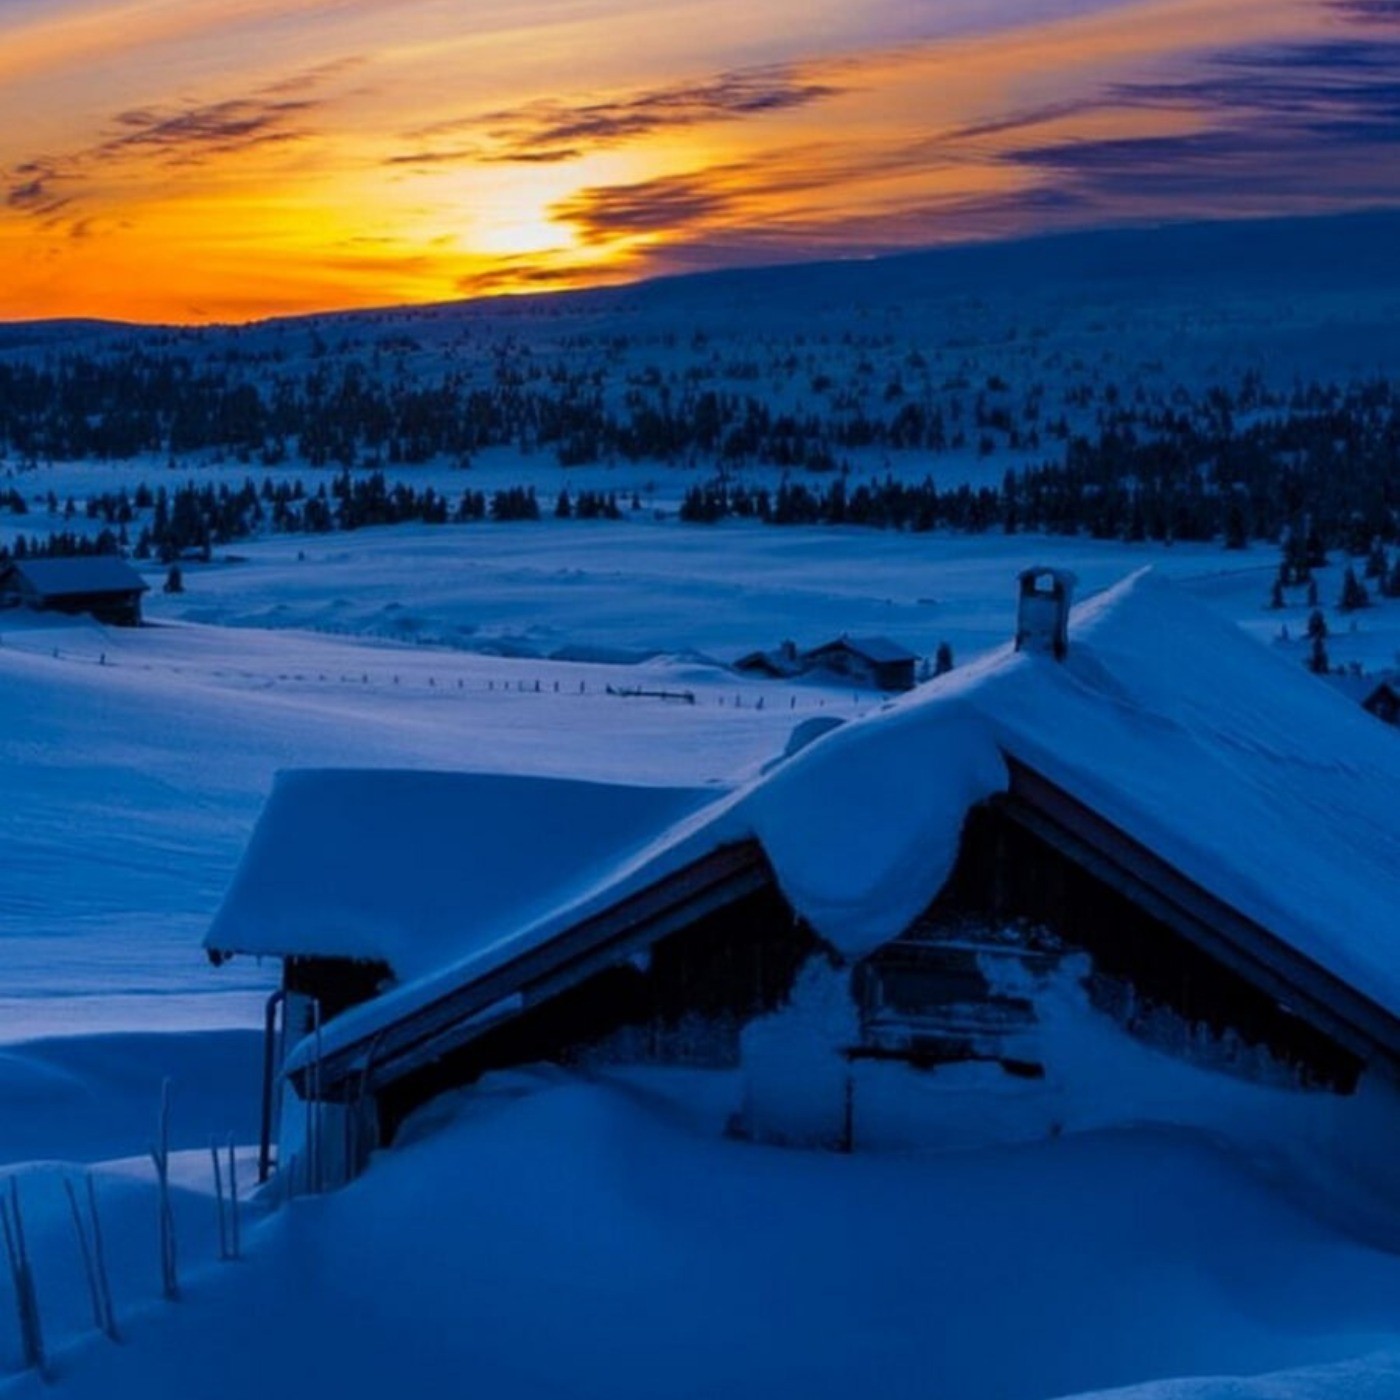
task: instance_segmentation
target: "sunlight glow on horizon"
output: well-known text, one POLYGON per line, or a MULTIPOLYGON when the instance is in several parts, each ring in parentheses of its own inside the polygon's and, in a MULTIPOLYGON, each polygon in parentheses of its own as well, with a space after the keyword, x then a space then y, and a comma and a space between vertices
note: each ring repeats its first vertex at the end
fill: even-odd
POLYGON ((1337 0, 1241 0, 1226 11, 1205 0, 943 0, 916 8, 877 0, 857 15, 830 0, 717 4, 530 0, 480 9, 469 29, 432 0, 129 0, 21 2, 0 15, 0 319, 87 316, 195 322, 581 286, 682 270, 871 253, 1079 226, 1219 214, 1291 213, 1400 201, 1400 171, 1389 171, 1386 95, 1400 79, 1400 8, 1337 0))

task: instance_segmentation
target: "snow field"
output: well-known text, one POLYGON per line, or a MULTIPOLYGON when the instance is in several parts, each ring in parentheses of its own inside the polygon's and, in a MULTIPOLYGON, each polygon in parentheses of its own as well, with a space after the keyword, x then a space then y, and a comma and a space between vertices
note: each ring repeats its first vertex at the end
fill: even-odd
MULTIPOLYGON (((190 1267, 186 1302, 137 1315, 121 1348, 91 1342, 61 1363, 65 1396, 338 1394, 441 1393, 469 1383, 482 1394, 522 1396, 956 1396, 960 1400, 1028 1400, 1147 1378, 1323 1365, 1395 1345, 1396 1258, 1327 1227, 1268 1184, 1243 1155, 1186 1128, 1113 1128, 1030 1144, 921 1155, 868 1151, 846 1156, 729 1142, 721 1129, 738 1089, 731 1075, 673 1071, 579 1076, 544 1070, 497 1076, 471 1092, 433 1105, 359 1183, 334 1196, 294 1202, 249 1231, 247 1265, 190 1267)), ((42 1394, 34 1379, 20 1378, 11 1393, 42 1394)))
MULTIPOLYGON (((191 1269, 185 1303, 158 1306, 151 1186, 113 1177, 114 1285, 131 1340, 119 1349, 92 1340, 60 1186, 34 1184, 38 1268, 64 1394, 208 1396, 460 1388, 465 1376, 488 1395, 832 1394, 1040 1397, 1173 1376, 1331 1367, 1285 1383, 1303 1397, 1384 1394, 1397 1343, 1390 1206, 1373 1159, 1389 1110, 1368 1099, 1354 1118, 1161 1072, 1086 1033, 1074 1080, 1028 1100, 973 1078, 857 1086, 861 1149, 850 1160, 725 1141, 721 1131, 745 1090, 726 1076, 512 1075, 453 1105, 341 1197, 299 1202, 250 1231, 248 1264, 214 1268, 212 1201, 180 1196, 191 1269)), ((249 547, 245 564, 189 570, 189 594, 150 600, 158 626, 127 634, 81 625, 21 629, 0 617, 0 821, 10 854, 0 904, 4 952, 3 1157, 97 1162, 141 1157, 162 1078, 175 1079, 177 1144, 196 1183, 210 1132, 254 1140, 258 1011, 274 970, 246 959, 212 970, 198 949, 278 768, 311 766, 456 767, 684 785, 758 772, 802 718, 868 713, 878 700, 840 688, 744 681, 706 662, 791 635, 806 643, 838 631, 885 631, 926 653, 947 636, 961 665, 1010 634, 1014 569, 1030 561, 1072 564, 1089 593, 1150 559, 1187 591, 1266 639, 1279 621, 1263 608, 1276 557, 1031 539, 919 540, 860 532, 549 525, 448 534, 406 529, 314 542, 270 541, 249 547), (385 640, 383 617, 417 617, 419 638, 475 627, 452 648, 385 640), (608 696, 607 685, 694 690, 694 706, 608 696), (520 645, 514 658, 467 650, 462 645, 520 645), (627 667, 602 658, 652 652, 655 659, 627 667)), ((1361 614, 1333 651, 1383 662, 1394 649, 1400 613, 1390 605, 1361 614)), ((43 1393, 34 1378, 17 1377, 14 1394, 43 1393)))

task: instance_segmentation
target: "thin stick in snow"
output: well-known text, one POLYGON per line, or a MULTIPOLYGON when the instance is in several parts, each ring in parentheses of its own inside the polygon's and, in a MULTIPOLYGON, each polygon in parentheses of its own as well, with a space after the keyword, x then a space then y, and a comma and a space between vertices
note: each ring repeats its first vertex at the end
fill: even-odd
POLYGON ((324 1116, 320 1097, 321 1089, 322 1023, 320 1001, 314 998, 311 1002, 312 1029, 315 1042, 315 1055, 308 1074, 308 1084, 307 1185, 309 1194, 319 1194, 323 1188, 323 1167, 322 1163, 324 1116))
POLYGON ((11 1273, 25 1367, 44 1373, 46 1366, 39 1309, 32 1271, 27 1253, 17 1179, 10 1177, 8 1195, 0 1200, 0 1216, 3 1220, 3 1233, 11 1273))
POLYGON ((105 1331, 105 1319, 92 1250, 87 1229, 80 1210, 76 1191, 70 1178, 65 1177, 63 1182, 64 1188, 70 1207, 72 1221, 82 1261, 89 1292, 94 1324, 98 1331, 105 1331))
POLYGON ((157 1145, 149 1150, 156 1170, 158 1190, 159 1247, 163 1293, 167 1300, 175 1301, 179 1298, 174 1220, 169 1191, 169 1134, 170 1080, 163 1081, 157 1145))
MULTIPOLYGON (((307 1070, 307 1097, 304 1104, 305 1123, 304 1134, 303 1169, 306 1193, 310 1194, 312 1190, 312 1163, 314 1148, 315 1120, 314 1079, 314 1065, 307 1070)), ((287 1173, 289 1196, 293 1185, 292 1179, 297 1175, 294 1170, 287 1173)))
POLYGON ((227 1153, 230 1206, 231 1211, 230 1220, 230 1258, 236 1260, 241 1258, 240 1213, 234 1137, 231 1133, 228 1138, 227 1153))
POLYGON ((116 1320, 105 1257, 105 1249, 94 1176, 90 1171, 87 1175, 87 1193, 92 1235, 92 1246, 95 1272, 99 1287, 105 1321, 104 1330, 111 1340, 120 1341, 120 1334, 116 1320))
POLYGON ((229 1258, 228 1233, 221 1164, 215 1142, 211 1135, 209 1146, 213 1172, 217 1211, 219 1257, 222 1262, 229 1258))

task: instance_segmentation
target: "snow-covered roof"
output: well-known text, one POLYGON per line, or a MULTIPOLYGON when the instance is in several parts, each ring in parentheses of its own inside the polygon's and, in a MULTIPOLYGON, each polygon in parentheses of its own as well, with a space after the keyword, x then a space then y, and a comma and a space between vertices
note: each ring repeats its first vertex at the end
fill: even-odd
POLYGON ((634 786, 495 774, 386 770, 307 770, 280 773, 228 894, 204 942, 219 954, 340 957, 384 961, 402 982, 461 959, 578 895, 596 879, 596 873, 714 799, 716 790, 634 786))
POLYGON ((745 654, 734 661, 732 668, 737 671, 762 672, 779 677, 792 677, 802 674, 803 666, 796 656, 778 649, 767 651, 756 651, 745 654))
MULTIPOLYGON (((1216 897, 1393 1014, 1400 1015, 1400 827, 1393 819, 1400 779, 1400 748, 1392 734, 1295 663, 1274 654, 1146 571, 1076 608, 1065 661, 1004 647, 816 740, 749 786, 702 806, 693 792, 657 800, 654 811, 617 798, 629 820, 612 825, 607 787, 577 785, 574 827, 588 827, 593 837, 578 848, 538 842, 507 860, 473 863, 471 877, 438 889, 458 928, 477 900, 495 913, 472 939, 433 943, 399 987, 330 1023, 325 1052, 349 1045, 736 840, 758 840, 790 904, 832 945, 855 958, 896 936, 934 899, 953 867, 967 810, 1008 785, 1007 757, 1034 769, 1216 897)), ((240 928, 251 931, 265 918, 281 937, 316 924, 319 899, 345 904, 327 874, 306 882, 307 841, 315 858, 327 838, 279 817, 279 806, 302 785, 335 783, 327 774, 283 780, 229 898, 240 928), (267 884, 268 860, 282 877, 267 884)), ((366 852, 385 873, 356 925, 357 950, 374 950, 377 923, 388 923, 401 940, 417 937, 424 900, 413 888, 421 852, 389 820, 364 826, 348 815, 375 807, 349 775, 335 815, 339 857, 359 874, 366 852)), ((507 814, 538 779, 442 779, 443 818, 465 837, 490 822, 491 803, 507 814), (459 800, 472 809, 446 814, 459 800)), ((226 911, 209 937, 211 946, 230 946, 226 911)), ((454 842, 433 847, 446 860, 454 842)))
POLYGON ((125 593, 135 591, 147 591, 149 586, 133 568, 117 555, 103 555, 15 560, 12 567, 39 595, 52 598, 99 593, 125 593))
POLYGON ((820 656, 831 651, 845 649, 875 664, 883 664, 913 661, 917 660, 916 654, 900 644, 884 636, 853 637, 845 635, 805 653, 810 657, 820 656))
POLYGON ((1063 663, 1027 656, 1002 666, 980 686, 977 701, 1002 749, 1051 779, 1196 883, 1389 1011, 1400 1015, 1400 825, 1393 820, 1394 795, 1400 788, 1400 747, 1391 733, 1289 658, 1275 654, 1147 571, 1077 607, 1072 616, 1070 652, 1063 663))

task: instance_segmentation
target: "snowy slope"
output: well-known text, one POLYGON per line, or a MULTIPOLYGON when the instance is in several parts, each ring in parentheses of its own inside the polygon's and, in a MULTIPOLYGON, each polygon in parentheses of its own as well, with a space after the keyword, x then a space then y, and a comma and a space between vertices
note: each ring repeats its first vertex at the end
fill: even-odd
MULTIPOLYGON (((740 1086, 518 1077, 487 1088, 442 1132, 385 1157, 344 1197, 295 1204, 253 1233, 250 1264, 214 1269, 208 1196, 182 1198, 188 1300, 173 1310, 157 1303, 149 1188, 111 1200, 126 1347, 88 1341, 67 1219, 35 1220, 36 1268, 64 1392, 75 1396, 304 1395, 312 1376, 348 1396, 461 1382, 512 1395, 853 1394, 877 1382, 881 1393, 1034 1398, 1162 1377, 1332 1367, 1291 1385, 1310 1400, 1384 1391, 1396 1362, 1394 1258, 1363 1241, 1390 1235, 1368 1215, 1358 1238, 1325 1223, 1334 1205, 1356 1227, 1357 1186, 1337 1160, 1353 1147, 1394 1157, 1365 1114, 1313 1120, 1267 1094, 1204 1114, 1205 1081, 1154 1089, 1138 1063, 1089 1041, 1085 1064, 1133 1068, 1120 1083, 1089 1079, 1072 1135, 1037 1145, 911 1156, 898 1117, 966 1133, 965 1109, 992 1105, 982 1084, 954 1093, 960 1119, 926 1118, 917 1095, 861 1093, 870 1132, 878 1102, 892 1136, 847 1161, 721 1141, 740 1086), (1198 1127, 1132 1130, 1134 1119, 1198 1127)), ((6 1029, 22 1038, 58 1026, 120 1032, 7 1051, 6 1156, 98 1159, 143 1151, 160 1077, 177 1076, 177 1140, 190 1148, 231 1127, 248 1141, 256 1108, 255 1037, 193 1038, 179 1028, 218 1022, 219 988, 247 988, 241 1025, 252 1023, 269 973, 245 959, 216 971, 202 962, 197 937, 229 879, 276 769, 302 764, 485 769, 686 786, 755 769, 780 750, 796 717, 858 713, 848 694, 798 688, 796 713, 774 702, 790 692, 694 667, 613 668, 382 646, 346 638, 180 626, 127 635, 67 627, 0 646, 6 786, 6 1029), (694 708, 609 698, 608 680, 678 677, 703 697, 694 708), (144 1023, 176 1032, 137 1044, 129 1031, 144 1023)), ((1139 583, 1086 622, 1086 648, 1118 668, 1186 665, 1157 630, 1116 629, 1110 619, 1165 606, 1139 583)), ((955 577, 963 615, 982 638, 1006 634, 1013 558, 977 553, 955 577)), ((1353 732, 1330 692, 1252 644, 1239 664, 1317 697, 1309 724, 1342 725, 1337 750, 1393 737, 1377 726, 1353 732)), ((965 667, 945 684, 966 716, 995 677, 1046 670, 1001 660, 965 667)), ((1051 680, 1053 704, 1113 703, 1105 676, 1073 664, 1051 680)), ((1277 736, 1259 752, 1241 750, 1247 772, 1291 772, 1297 745, 1277 736)), ((1197 588, 1240 608, 1256 592, 1216 573, 1203 552, 1197 588)), ((1064 1107, 1005 1103, 1016 1137, 1064 1107)), ((915 724, 922 696, 846 733, 915 724)), ((989 698, 975 723, 1012 722, 1016 711, 989 698)), ((838 734, 808 750, 808 763, 851 742, 838 734)), ((1232 733, 1255 734, 1249 713, 1226 710, 1232 733)), ((1183 734, 1207 720, 1188 710, 1169 717, 1183 734)), ((1210 695, 1188 667, 1189 694, 1210 695)))

